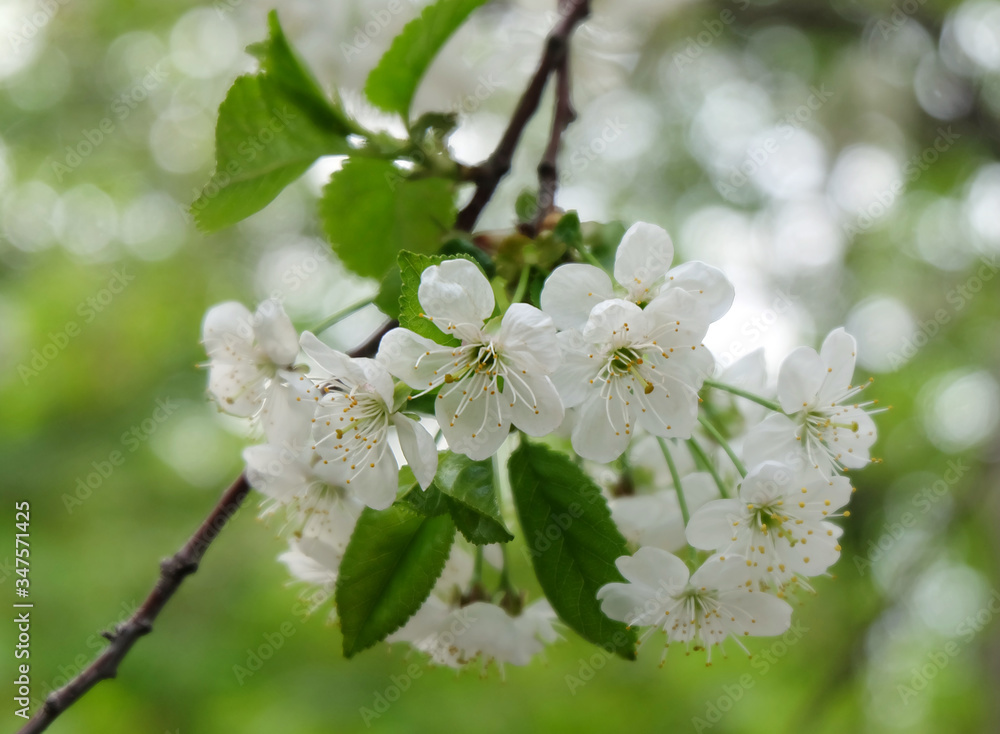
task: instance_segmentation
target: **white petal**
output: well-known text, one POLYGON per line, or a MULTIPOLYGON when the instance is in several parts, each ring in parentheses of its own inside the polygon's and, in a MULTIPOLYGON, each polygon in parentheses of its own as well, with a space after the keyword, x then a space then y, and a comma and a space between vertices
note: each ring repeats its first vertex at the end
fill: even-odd
POLYGON ((510 410, 511 421, 515 426, 529 435, 538 437, 547 435, 558 428, 565 416, 565 411, 557 390, 549 378, 529 373, 522 374, 512 370, 507 373, 501 395, 510 410))
POLYGON ((287 448, 266 444, 247 447, 242 454, 247 466, 247 479, 251 486, 258 491, 279 502, 286 504, 305 496, 310 479, 305 465, 301 462, 299 453, 287 448))
POLYGON ((324 371, 330 376, 349 379, 352 383, 357 384, 364 380, 363 372, 353 361, 349 356, 324 344, 312 332, 304 331, 300 338, 300 345, 305 354, 310 358, 324 371))
POLYGON ((675 555, 659 548, 643 547, 636 551, 635 555, 619 557, 616 561, 616 566, 625 578, 632 583, 645 585, 655 590, 663 586, 668 589, 680 589, 687 583, 690 573, 685 563, 675 555))
POLYGON ((716 321, 729 311, 736 293, 732 284, 721 270, 701 262, 695 261, 683 264, 668 272, 668 288, 682 290, 693 296, 700 313, 710 321, 716 321))
POLYGON ((720 594, 720 601, 731 616, 737 617, 735 622, 729 622, 729 626, 738 637, 747 633, 751 636, 773 636, 782 634, 790 628, 792 609, 788 603, 772 595, 757 591, 733 591, 728 593, 720 594))
POLYGON ((631 431, 624 426, 630 419, 627 413, 623 413, 620 399, 615 399, 616 404, 609 410, 608 399, 600 396, 595 388, 593 395, 579 408, 571 439, 574 450, 584 458, 603 463, 614 460, 623 453, 631 437, 631 431))
POLYGON ((696 548, 704 550, 717 551, 727 547, 733 542, 734 527, 733 523, 738 522, 745 516, 745 506, 742 502, 732 499, 722 499, 706 503, 693 514, 687 526, 685 534, 689 543, 696 548))
POLYGON ((432 482, 437 471, 438 456, 432 435, 423 426, 410 418, 396 413, 392 418, 393 424, 396 428, 401 450, 408 464, 411 468, 417 481, 423 489, 427 489, 432 482))
POLYGON ((204 318, 202 328, 202 338, 208 355, 213 359, 232 361, 239 357, 249 358, 254 356, 253 344, 254 340, 253 318, 249 310, 241 303, 232 301, 219 304, 209 309, 204 318))
POLYGON ((352 360, 355 366, 361 369, 364 376, 364 381, 373 389, 365 391, 373 392, 379 396, 388 408, 392 410, 394 399, 394 384, 391 377, 386 368, 375 360, 366 358, 357 358, 352 360))
POLYGON ((602 586, 597 593, 597 599, 601 601, 601 609, 607 617, 623 622, 631 626, 644 626, 653 624, 659 621, 663 613, 662 608, 670 599, 658 600, 652 590, 647 586, 622 583, 612 583, 602 586))
POLYGON ((817 398, 820 405, 826 405, 832 402, 839 402, 847 392, 852 380, 855 368, 857 344, 855 339, 842 328, 838 328, 830 333, 825 340, 821 348, 820 357, 826 368, 826 372, 823 383, 817 398))
POLYGON ((259 418, 265 434, 271 444, 301 448, 305 447, 309 441, 315 409, 315 402, 306 393, 306 389, 312 391, 312 383, 304 380, 300 380, 301 376, 293 373, 280 373, 279 378, 273 379, 267 390, 259 418), (309 386, 303 390, 304 384, 309 386))
POLYGON ((510 429, 510 414, 501 410, 502 396, 490 395, 489 390, 471 389, 471 378, 444 387, 435 402, 435 414, 443 434, 452 450, 476 460, 491 458, 506 438, 510 429))
POLYGON ((576 330, 559 332, 557 336, 562 358, 562 366, 552 374, 551 378, 566 408, 575 407, 584 401, 595 387, 591 382, 597 375, 603 364, 593 352, 593 346, 584 341, 581 334, 576 330))
POLYGON ((617 251, 614 271, 615 279, 628 290, 631 299, 635 302, 647 302, 654 294, 650 290, 667 273, 673 258, 673 246, 669 234, 661 228, 653 224, 637 222, 625 233, 617 251))
POLYGON ((299 351, 299 340, 298 335, 290 319, 279 302, 274 299, 268 299, 260 304, 255 315, 255 331, 258 342, 274 364, 284 366, 290 366, 295 360, 299 351))
POLYGON ((786 413, 793 414, 813 405, 816 400, 817 394, 826 376, 826 370, 818 354, 810 347, 799 347, 787 356, 780 366, 778 380, 778 397, 781 407, 786 413))
POLYGON ((449 325, 464 324, 479 328, 491 315, 495 306, 495 298, 489 283, 478 267, 466 259, 445 260, 439 265, 429 267, 423 271, 417 296, 425 314, 443 331, 447 333, 449 325))
POLYGON ((540 298, 542 310, 550 315, 558 329, 583 329, 591 311, 597 304, 614 296, 612 282, 609 276, 601 269, 591 265, 581 264, 567 264, 556 268, 546 280, 540 298))
POLYGON ((783 414, 771 413, 755 427, 751 428, 745 440, 743 450, 745 463, 751 466, 770 460, 777 460, 794 468, 800 470, 812 465, 806 458, 802 443, 797 438, 799 428, 792 420, 783 414))
POLYGON ((263 403, 268 380, 255 363, 245 360, 234 363, 221 362, 211 364, 208 389, 223 411, 235 416, 248 417, 257 413, 263 403))
POLYGON ((795 471, 787 465, 774 461, 766 461, 756 466, 752 467, 743 481, 739 494, 740 501, 744 503, 766 504, 779 499, 787 494, 797 478, 795 471))
POLYGON ((503 317, 497 340, 506 356, 526 364, 522 365, 532 371, 550 374, 560 366, 560 351, 556 336, 556 330, 551 317, 534 307, 527 304, 512 304, 503 317))
POLYGON ((599 345, 609 344, 618 347, 631 343, 632 339, 628 333, 645 334, 647 326, 647 321, 641 308, 633 303, 622 299, 611 299, 598 304, 592 311, 582 333, 584 340, 592 344, 599 345))
POLYGON ((444 347, 407 329, 397 328, 387 333, 381 340, 377 359, 391 374, 417 390, 423 390, 443 380, 444 376, 462 354, 460 348, 444 347))
POLYGON ((375 467, 367 466, 351 478, 344 481, 344 485, 356 495, 366 505, 376 510, 385 509, 391 505, 396 498, 398 486, 398 465, 391 450, 386 450, 379 460, 373 462, 375 467))

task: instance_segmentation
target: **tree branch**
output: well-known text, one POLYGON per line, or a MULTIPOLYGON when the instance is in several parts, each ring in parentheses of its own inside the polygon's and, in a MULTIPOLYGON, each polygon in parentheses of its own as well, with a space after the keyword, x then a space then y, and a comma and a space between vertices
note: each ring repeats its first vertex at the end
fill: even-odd
MULTIPOLYGON (((508 127, 495 150, 485 162, 472 170, 470 176, 476 187, 473 198, 457 216, 456 227, 464 231, 471 231, 485 206, 490 201, 500 181, 510 169, 513 155, 524 129, 536 111, 549 76, 555 72, 557 79, 556 104, 551 135, 542 161, 539 166, 539 212, 531 226, 534 234, 552 207, 558 179, 556 165, 562 133, 575 117, 569 96, 569 81, 567 56, 569 36, 590 13, 590 0, 560 0, 561 19, 548 35, 544 51, 538 67, 516 108, 508 127)), ((110 644, 89 666, 63 687, 49 695, 43 705, 18 734, 35 734, 46 730, 53 721, 101 681, 116 677, 121 662, 139 639, 152 631, 154 622, 186 577, 195 572, 208 548, 231 517, 239 510, 251 489, 245 474, 241 474, 223 494, 218 503, 198 529, 177 553, 161 563, 159 579, 147 598, 131 617, 112 632, 104 633, 110 644)), ((386 332, 398 324, 390 320, 350 355, 357 357, 373 355, 386 332)))
MULTIPOLYGON (((588 16, 590 11, 590 0, 566 0, 560 3, 561 19, 548 35, 544 51, 538 66, 519 102, 509 124, 496 148, 487 160, 473 170, 472 178, 476 186, 472 199, 459 213, 456 222, 456 228, 465 231, 471 231, 483 210, 492 197, 500 181, 510 169, 513 155, 524 129, 536 111, 549 76, 564 64, 567 55, 569 38, 576 26, 588 16)), ((558 139, 555 144, 558 150, 558 139)))
MULTIPOLYGON (((223 494, 218 503, 187 542, 177 553, 160 563, 160 576, 151 592, 132 616, 113 631, 102 633, 110 644, 92 663, 67 684, 47 697, 45 703, 17 734, 35 734, 46 730, 55 719, 101 681, 116 677, 120 663, 139 639, 152 631, 154 622, 186 577, 196 572, 204 554, 226 524, 241 507, 251 488, 244 473, 239 476, 223 494)), ((390 320, 364 343, 349 354, 354 357, 370 356, 374 354, 383 335, 397 324, 390 320)))

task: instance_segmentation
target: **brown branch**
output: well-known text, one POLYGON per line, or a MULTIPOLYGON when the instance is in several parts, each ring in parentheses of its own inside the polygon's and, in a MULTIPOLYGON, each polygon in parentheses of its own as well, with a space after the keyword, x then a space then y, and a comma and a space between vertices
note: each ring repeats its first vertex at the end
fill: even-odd
POLYGON ((160 576, 155 586, 143 603, 126 622, 104 635, 110 642, 107 648, 85 669, 63 687, 48 696, 43 705, 21 730, 19 734, 32 734, 43 731, 63 712, 101 681, 116 677, 120 663, 139 639, 152 631, 154 621, 188 575, 194 573, 209 546, 227 522, 240 508, 251 487, 242 473, 225 492, 217 505, 184 546, 173 556, 160 564, 160 576))
POLYGON ((545 219, 554 207, 556 193, 558 186, 558 169, 557 164, 562 136, 566 129, 576 119, 576 113, 573 107, 570 94, 569 61, 568 55, 564 55, 556 67, 556 90, 555 107, 549 141, 538 169, 539 188, 536 215, 530 223, 521 228, 522 232, 531 238, 537 235, 545 219))
MULTIPOLYGON (((239 510, 251 489, 245 474, 241 474, 224 493, 215 507, 183 547, 173 556, 160 563, 160 578, 143 603, 128 620, 111 632, 102 633, 109 641, 108 647, 86 668, 67 684, 47 697, 43 705, 17 734, 33 734, 44 731, 62 713, 101 681, 116 677, 120 663, 139 639, 152 631, 154 622, 186 577, 196 572, 204 554, 226 524, 239 510)), ((383 335, 397 324, 389 321, 364 343, 349 354, 355 357, 370 356, 374 354, 383 335)))
POLYGON ((560 3, 561 18, 547 37, 544 51, 538 67, 519 101, 509 124, 496 148, 487 160, 473 170, 472 175, 476 188, 472 198, 457 216, 456 229, 470 232, 487 204, 492 197, 500 181, 510 169, 514 152, 524 130, 538 108, 545 86, 550 75, 563 65, 567 55, 569 38, 576 26, 588 16, 590 11, 590 0, 566 0, 560 3))

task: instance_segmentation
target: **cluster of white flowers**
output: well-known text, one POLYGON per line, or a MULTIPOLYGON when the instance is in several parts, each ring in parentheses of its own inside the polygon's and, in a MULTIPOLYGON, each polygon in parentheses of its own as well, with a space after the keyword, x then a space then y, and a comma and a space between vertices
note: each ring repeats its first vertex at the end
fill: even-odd
MULTIPOLYGON (((864 466, 876 436, 869 403, 854 402, 862 387, 852 385, 856 342, 840 328, 829 335, 819 353, 805 347, 792 351, 779 370, 776 403, 763 396, 767 380, 759 353, 730 369, 730 385, 709 381, 709 387, 730 389, 749 429, 741 436, 703 416, 701 397, 715 362, 702 341, 710 325, 729 311, 734 289, 721 271, 697 261, 672 268, 673 246, 666 231, 641 222, 628 230, 618 248, 612 278, 601 268, 585 264, 562 264, 546 278, 538 307, 516 302, 499 314, 494 289, 478 265, 466 259, 445 260, 422 271, 417 294, 423 317, 440 330, 446 345, 401 327, 384 335, 375 359, 351 358, 306 332, 299 336, 278 303, 268 300, 253 314, 236 302, 217 305, 205 317, 203 339, 211 360, 209 390, 223 411, 252 419, 266 441, 245 451, 249 483, 266 496, 263 515, 282 513, 292 547, 281 557, 296 578, 331 592, 362 509, 385 510, 397 499, 401 463, 424 490, 434 482, 441 448, 479 461, 494 456, 514 428, 526 435, 569 443, 577 456, 621 473, 609 495, 612 517, 636 552, 616 562, 625 582, 606 584, 597 595, 608 618, 665 632, 668 641, 711 648, 730 637, 778 635, 789 627, 791 608, 783 598, 789 587, 825 571, 839 558, 841 529, 829 520, 842 515, 853 489, 841 471, 864 466), (414 399, 433 397, 433 416, 411 413, 414 399), (687 547, 697 569, 675 555, 687 547)), ((458 667, 474 659, 524 665, 557 637, 548 601, 504 606, 470 590, 472 557, 457 544, 437 587, 416 614, 387 640, 407 642, 439 664, 458 667)))

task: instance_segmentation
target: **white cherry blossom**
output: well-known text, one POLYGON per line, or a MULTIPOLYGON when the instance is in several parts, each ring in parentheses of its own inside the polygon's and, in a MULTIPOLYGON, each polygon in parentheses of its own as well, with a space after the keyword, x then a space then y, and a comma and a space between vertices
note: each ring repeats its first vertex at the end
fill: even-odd
POLYGON ((560 352, 552 319, 528 304, 512 304, 497 325, 496 319, 487 324, 496 305, 490 284, 473 262, 458 259, 431 266, 422 273, 418 296, 426 317, 443 332, 461 340, 460 346, 443 346, 403 328, 394 329, 382 339, 377 359, 395 376, 423 394, 438 389, 434 412, 450 448, 477 461, 493 456, 508 434, 511 424, 532 436, 544 436, 560 426, 565 411, 549 375, 560 366, 560 352))
POLYGON ((557 267, 547 279, 541 295, 542 309, 551 316, 559 330, 583 329, 593 308, 602 302, 614 298, 620 298, 639 305, 648 304, 661 293, 674 289, 686 291, 694 297, 690 307, 697 309, 711 322, 720 318, 732 304, 734 293, 732 285, 720 270, 700 262, 690 262, 670 270, 674 252, 672 241, 667 232, 656 225, 640 222, 633 225, 625 234, 617 250, 614 271, 617 287, 602 269, 589 264, 568 264, 557 267))
POLYGON ((695 512, 687 527, 687 540, 697 548, 742 556, 756 578, 780 588, 797 576, 812 576, 824 573, 839 557, 841 528, 830 522, 849 501, 852 491, 849 480, 842 476, 823 478, 813 472, 804 475, 790 467, 776 462, 766 462, 751 469, 741 485, 738 498, 711 501, 695 512))
POLYGON ((401 449, 419 484, 426 489, 432 481, 437 469, 437 453, 433 439, 424 427, 409 417, 394 411, 394 386, 390 374, 374 360, 352 358, 325 345, 309 332, 304 332, 301 339, 302 350, 318 365, 321 375, 312 377, 314 384, 304 390, 316 407, 313 428, 314 449, 337 481, 354 492, 369 507, 382 510, 391 505, 396 496, 399 466, 388 440, 390 427, 395 427, 401 449))
POLYGON ((239 302, 227 302, 214 306, 206 313, 202 328, 203 342, 210 359, 209 390, 223 411, 241 417, 254 416, 290 380, 295 379, 293 364, 299 352, 297 332, 280 304, 273 299, 260 304, 254 315, 239 302))
POLYGON ((869 383, 858 386, 851 383, 856 359, 856 340, 841 327, 828 334, 819 354, 809 347, 799 347, 782 362, 778 378, 778 401, 787 415, 775 413, 767 417, 748 435, 745 445, 746 461, 751 464, 773 459, 799 468, 810 466, 827 477, 842 469, 863 468, 870 460, 870 449, 876 439, 876 429, 868 408, 878 401, 854 402, 857 396, 869 383))
POLYGON ((692 314, 691 297, 682 291, 669 291, 643 309, 633 303, 620 299, 605 300, 594 308, 582 332, 561 332, 565 364, 554 377, 565 405, 579 410, 572 434, 572 446, 578 454, 593 461, 608 462, 621 455, 638 426, 660 437, 689 438, 697 419, 698 393, 712 366, 712 354, 700 343, 707 329, 707 322, 692 314))
POLYGON ((785 601, 756 589, 743 559, 735 555, 711 557, 691 575, 684 561, 660 548, 643 547, 632 556, 621 556, 615 563, 628 583, 610 583, 597 590, 605 615, 630 625, 651 627, 642 640, 658 628, 666 633, 668 642, 683 643, 689 647, 700 642, 706 647, 710 664, 712 648, 731 636, 737 639, 744 636, 772 636, 781 634, 789 628, 792 609, 785 601))

